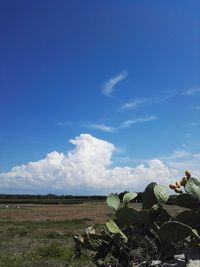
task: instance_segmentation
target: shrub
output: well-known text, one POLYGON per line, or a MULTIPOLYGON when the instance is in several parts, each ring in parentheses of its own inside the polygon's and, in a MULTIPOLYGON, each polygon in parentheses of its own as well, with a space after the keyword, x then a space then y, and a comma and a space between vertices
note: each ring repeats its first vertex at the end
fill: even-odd
MULTIPOLYGON (((164 186, 154 183, 150 183, 146 188, 143 195, 142 210, 138 211, 128 205, 130 201, 137 197, 137 193, 129 192, 124 195, 121 203, 119 197, 115 194, 111 194, 107 197, 106 202, 110 208, 114 211, 115 216, 114 220, 107 221, 104 228, 98 235, 92 227, 87 228, 85 232, 82 236, 78 235, 73 236, 75 243, 77 257, 81 254, 81 250, 84 248, 94 251, 93 261, 97 266, 108 267, 106 266, 130 267, 138 265, 141 266, 151 266, 152 261, 157 260, 162 261, 171 258, 178 253, 187 253, 188 249, 195 246, 197 247, 200 243, 200 181, 188 175, 186 179, 182 179, 182 184, 185 189, 185 194, 181 189, 179 194, 174 200, 176 205, 190 209, 179 213, 176 217, 171 217, 163 206, 169 199, 168 190, 164 186)), ((175 186, 179 186, 178 182, 175 186)))

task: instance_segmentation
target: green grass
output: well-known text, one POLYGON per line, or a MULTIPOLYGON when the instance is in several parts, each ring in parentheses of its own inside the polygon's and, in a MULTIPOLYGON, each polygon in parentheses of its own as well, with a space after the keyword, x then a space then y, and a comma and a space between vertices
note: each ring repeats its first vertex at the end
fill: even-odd
POLYGON ((80 233, 87 226, 88 218, 75 220, 57 221, 29 222, 31 221, 19 222, 15 221, 8 218, 4 219, 0 218, 0 267, 90 267, 94 266, 90 261, 90 257, 86 254, 77 259, 74 259, 74 253, 72 235, 74 233, 80 233))

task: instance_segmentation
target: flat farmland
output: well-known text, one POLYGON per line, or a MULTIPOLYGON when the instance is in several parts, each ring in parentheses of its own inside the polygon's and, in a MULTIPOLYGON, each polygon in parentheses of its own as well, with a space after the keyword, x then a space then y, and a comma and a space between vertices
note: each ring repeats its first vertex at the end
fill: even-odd
MULTIPOLYGON (((104 200, 100 202, 86 202, 82 204, 52 205, 24 204, 22 205, 0 205, 0 218, 8 218, 13 219, 17 221, 44 221, 49 220, 54 221, 58 221, 82 219, 87 219, 93 224, 103 224, 107 219, 111 217, 113 213, 105 203, 104 200)), ((174 216, 175 215, 185 209, 173 205, 165 206, 170 215, 174 216)), ((134 203, 130 205, 137 210, 141 210, 141 203, 134 203)))
POLYGON ((23 205, 0 205, 0 218, 9 218, 14 219, 17 221, 47 221, 45 220, 58 221, 80 219, 86 218, 94 223, 100 224, 105 222, 109 215, 111 211, 104 203, 100 202, 92 203, 77 204, 69 205, 71 204, 63 205, 29 205, 31 204, 23 205))
MULTIPOLYGON (((73 245, 72 234, 77 234, 82 233, 85 228, 89 225, 95 225, 98 229, 109 218, 113 216, 112 212, 106 205, 104 201, 98 202, 84 202, 83 204, 51 205, 32 205, 28 204, 14 205, 0 204, 0 267, 95 267, 87 253, 83 254, 80 258, 74 259, 74 249, 73 245)), ((175 206, 166 206, 170 214, 174 215, 181 211, 182 209, 175 206)), ((141 208, 141 204, 130 204, 139 211, 141 208)))
MULTIPOLYGON (((103 224, 108 218, 112 216, 112 212, 105 203, 104 201, 100 202, 86 202, 82 204, 76 204, 70 205, 72 204, 62 205, 37 205, 39 204, 33 205, 29 204, 17 205, 0 205, 0 218, 8 218, 13 219, 17 221, 44 221, 49 220, 54 221, 58 221, 82 219, 87 219, 93 224, 103 224)), ((179 212, 185 209, 173 205, 169 206, 164 206, 170 214, 174 216, 179 212)), ((134 203, 130 205, 137 210, 141 210, 141 203, 134 203)))

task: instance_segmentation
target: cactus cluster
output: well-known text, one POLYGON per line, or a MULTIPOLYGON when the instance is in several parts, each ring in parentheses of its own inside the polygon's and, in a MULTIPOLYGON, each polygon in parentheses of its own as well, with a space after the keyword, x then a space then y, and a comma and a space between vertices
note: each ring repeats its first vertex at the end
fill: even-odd
POLYGON ((170 188, 175 189, 180 188, 182 185, 186 192, 180 191, 183 192, 176 197, 175 204, 186 209, 174 217, 168 214, 164 206, 167 202, 169 197, 167 188, 154 182, 149 184, 145 189, 142 205, 142 210, 136 210, 130 203, 133 199, 137 197, 137 193, 131 192, 125 194, 121 203, 117 194, 110 194, 106 200, 107 205, 114 211, 114 219, 106 222, 105 227, 100 234, 88 233, 86 238, 87 244, 98 241, 98 245, 95 248, 96 253, 93 260, 96 265, 104 267, 111 266, 128 267, 137 266, 151 266, 152 260, 161 260, 172 257, 178 252, 187 252, 188 247, 199 246, 200 242, 200 181, 192 177, 190 173, 186 170, 185 175, 180 182, 177 181, 174 186, 170 185, 170 188))
POLYGON ((183 192, 181 188, 182 185, 184 188, 191 177, 191 173, 190 172, 186 170, 185 172, 185 176, 183 177, 182 178, 179 182, 179 180, 177 181, 173 184, 171 184, 169 185, 170 189, 172 189, 177 193, 181 193, 183 192))

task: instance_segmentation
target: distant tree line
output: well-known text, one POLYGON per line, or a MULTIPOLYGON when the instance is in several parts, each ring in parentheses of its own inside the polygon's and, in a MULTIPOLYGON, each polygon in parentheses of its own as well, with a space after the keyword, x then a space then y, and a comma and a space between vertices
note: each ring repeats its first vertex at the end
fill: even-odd
MULTIPOLYGON (((44 195, 38 194, 31 195, 33 194, 0 194, 0 204, 10 203, 11 204, 15 203, 17 204, 24 203, 53 204, 74 204, 83 203, 80 201, 96 201, 100 200, 101 201, 105 201, 107 196, 103 195, 64 195, 48 194, 44 195)), ((138 202, 138 203, 142 202, 143 197, 143 193, 139 192, 137 196, 132 202, 138 202)), ((123 196, 129 191, 124 191, 118 194, 116 193, 119 197, 122 202, 123 196)))
MULTIPOLYGON (((0 194, 0 199, 80 199, 91 200, 89 199, 98 200, 105 200, 107 196, 105 195, 62 195, 48 194, 44 195, 38 194, 34 195, 30 194, 0 194)), ((134 202, 140 202, 142 201, 143 193, 141 192, 139 192, 137 196, 134 200, 134 202)), ((116 193, 122 201, 124 195, 130 191, 124 191, 118 194, 116 193)))
MULTIPOLYGON (((62 195, 48 194, 44 195, 38 194, 34 195, 28 194, 0 194, 0 204, 30 204, 28 203, 37 204, 80 204, 84 202, 85 201, 105 201, 107 196, 103 195, 62 195)), ((143 192, 138 192, 136 198, 131 201, 131 202, 136 203, 141 203, 143 200, 143 192)), ((170 195, 168 200, 166 204, 169 205, 174 205, 177 195, 170 195)), ((117 194, 122 202, 123 196, 130 191, 124 191, 122 192, 117 194)))
POLYGON ((100 195, 94 195, 90 196, 84 195, 62 195, 48 194, 44 195, 38 194, 34 195, 28 194, 0 194, 0 199, 83 199, 88 200, 92 199, 97 200, 106 199, 106 196, 100 195))

